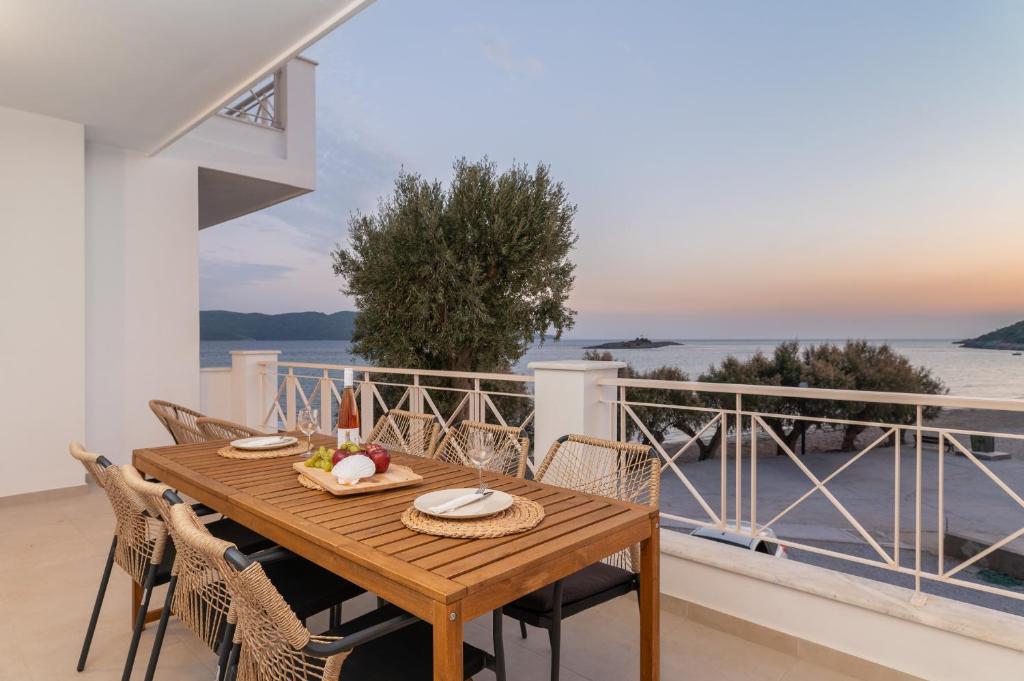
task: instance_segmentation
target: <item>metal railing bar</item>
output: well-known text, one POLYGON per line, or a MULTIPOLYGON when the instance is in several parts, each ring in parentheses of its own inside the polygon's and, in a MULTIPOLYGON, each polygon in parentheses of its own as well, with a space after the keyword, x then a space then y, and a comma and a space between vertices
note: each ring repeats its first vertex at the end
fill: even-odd
MULTIPOLYGON (((758 417, 752 417, 760 422, 762 427, 775 442, 810 480, 818 485, 822 493, 847 520, 873 549, 891 565, 892 559, 859 522, 833 494, 825 487, 821 486, 821 482, 814 474, 792 451, 771 428, 758 417)), ((751 535, 753 538, 755 528, 751 526, 751 535)))
POLYGON ((864 402, 918 406, 936 406, 950 408, 979 409, 1002 411, 1024 412, 1024 400, 993 398, 967 397, 891 392, 809 388, 718 383, 709 383, 644 379, 608 378, 598 380, 598 385, 733 394, 740 394, 750 396, 781 397, 828 401, 864 402))

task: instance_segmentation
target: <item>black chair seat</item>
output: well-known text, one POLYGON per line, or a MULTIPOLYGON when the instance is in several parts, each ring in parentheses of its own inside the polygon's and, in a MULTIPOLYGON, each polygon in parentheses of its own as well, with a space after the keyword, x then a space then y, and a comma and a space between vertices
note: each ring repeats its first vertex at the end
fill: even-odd
MULTIPOLYGON (((433 681, 433 638, 431 625, 425 622, 417 622, 358 647, 350 653, 343 663, 340 678, 344 681, 433 681)), ((329 631, 327 635, 346 636, 399 615, 403 612, 393 606, 386 606, 343 624, 339 628, 329 631)), ((463 677, 467 679, 479 673, 485 668, 488 657, 485 652, 464 642, 463 647, 463 677)))
MULTIPOLYGON (((636 583, 636 575, 629 571, 603 563, 595 563, 563 579, 562 607, 572 611, 572 606, 609 592, 616 595, 630 591, 636 583)), ((553 611, 555 604, 555 584, 550 584, 515 601, 512 607, 536 613, 547 613, 553 611)))
POLYGON ((264 565, 264 571, 285 600, 300 619, 304 619, 363 593, 363 589, 310 562, 296 556, 264 565))
POLYGON ((250 554, 274 546, 273 542, 235 521, 223 518, 206 524, 205 526, 214 537, 235 544, 239 550, 246 554, 250 554))

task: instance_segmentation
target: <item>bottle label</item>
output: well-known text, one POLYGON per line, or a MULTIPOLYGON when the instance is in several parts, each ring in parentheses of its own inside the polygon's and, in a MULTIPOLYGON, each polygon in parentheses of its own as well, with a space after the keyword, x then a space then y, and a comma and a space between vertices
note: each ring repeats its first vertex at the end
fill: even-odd
POLYGON ((340 448, 344 443, 349 442, 360 443, 360 436, 359 429, 355 428, 350 429, 338 429, 337 434, 337 446, 340 448))

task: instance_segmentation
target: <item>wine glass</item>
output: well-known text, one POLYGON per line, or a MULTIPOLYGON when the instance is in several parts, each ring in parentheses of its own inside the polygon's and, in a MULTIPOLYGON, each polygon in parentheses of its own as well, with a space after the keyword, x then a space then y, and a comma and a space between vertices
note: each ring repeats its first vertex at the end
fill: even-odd
POLYGON ((307 449, 306 453, 307 459, 311 454, 311 436, 316 430, 318 419, 318 410, 308 407, 306 407, 300 410, 297 419, 297 426, 302 433, 307 436, 307 449))
POLYGON ((488 432, 471 432, 468 437, 466 454, 467 458, 471 464, 477 467, 479 480, 477 493, 480 494, 486 491, 482 476, 483 467, 491 460, 495 452, 495 444, 493 434, 488 432))

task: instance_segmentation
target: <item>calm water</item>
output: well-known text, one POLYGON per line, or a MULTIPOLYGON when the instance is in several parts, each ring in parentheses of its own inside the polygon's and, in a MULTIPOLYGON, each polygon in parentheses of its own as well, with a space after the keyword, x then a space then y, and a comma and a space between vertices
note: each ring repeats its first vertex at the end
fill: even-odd
MULTIPOLYGON (((1024 356, 1015 356, 1006 351, 967 349, 956 346, 949 340, 899 340, 887 342, 895 349, 905 355, 915 364, 927 366, 946 383, 953 395, 1006 398, 1024 398, 1024 356)), ((617 359, 626 360, 641 370, 666 365, 678 366, 693 377, 729 355, 745 359, 758 351, 770 352, 779 340, 681 340, 685 345, 646 350, 613 350, 617 359)), ((282 351, 281 359, 287 361, 340 364, 364 362, 350 352, 350 344, 346 341, 202 341, 201 346, 201 367, 226 366, 230 364, 230 351, 236 349, 272 349, 282 351)), ((606 341, 573 339, 533 346, 514 370, 525 373, 528 361, 578 359, 585 353, 584 346, 598 344, 606 341)), ((814 343, 822 341, 809 340, 805 343, 814 343)))

